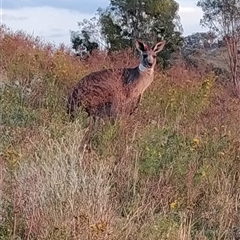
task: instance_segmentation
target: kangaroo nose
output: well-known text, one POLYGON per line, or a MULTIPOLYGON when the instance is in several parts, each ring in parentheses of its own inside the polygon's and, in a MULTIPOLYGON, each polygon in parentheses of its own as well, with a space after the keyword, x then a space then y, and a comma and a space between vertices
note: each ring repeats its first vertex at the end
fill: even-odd
POLYGON ((153 63, 149 62, 148 64, 151 68, 153 65, 153 63))

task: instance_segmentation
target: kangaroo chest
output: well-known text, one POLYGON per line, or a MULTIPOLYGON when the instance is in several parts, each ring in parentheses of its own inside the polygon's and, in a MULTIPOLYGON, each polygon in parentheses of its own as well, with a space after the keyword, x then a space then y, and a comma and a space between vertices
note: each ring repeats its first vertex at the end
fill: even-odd
POLYGON ((150 86, 153 81, 154 75, 153 73, 149 74, 144 74, 140 75, 140 77, 133 87, 132 92, 132 97, 136 97, 143 94, 146 89, 150 86))
POLYGON ((142 79, 140 79, 138 89, 139 87, 139 92, 140 90, 142 94, 150 85, 153 81, 154 76, 152 72, 152 74, 146 77, 142 77, 142 79))

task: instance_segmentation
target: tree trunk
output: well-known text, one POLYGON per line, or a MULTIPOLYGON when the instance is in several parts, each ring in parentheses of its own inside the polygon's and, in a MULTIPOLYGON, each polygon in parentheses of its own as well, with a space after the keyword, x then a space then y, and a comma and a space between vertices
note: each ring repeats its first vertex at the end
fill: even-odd
POLYGON ((239 98, 240 96, 240 83, 239 78, 237 74, 238 66, 238 39, 236 39, 233 37, 229 37, 225 38, 227 49, 229 60, 229 65, 230 69, 231 79, 233 83, 236 88, 236 90, 239 98))

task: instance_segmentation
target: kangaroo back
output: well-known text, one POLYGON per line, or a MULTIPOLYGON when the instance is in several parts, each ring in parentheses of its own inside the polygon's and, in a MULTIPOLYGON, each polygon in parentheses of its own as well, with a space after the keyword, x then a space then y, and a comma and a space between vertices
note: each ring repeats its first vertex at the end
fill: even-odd
POLYGON ((101 117, 115 115, 114 110, 117 111, 118 106, 121 101, 124 101, 124 96, 123 85, 121 81, 121 70, 115 70, 110 69, 102 71, 93 72, 86 76, 81 79, 76 85, 70 93, 68 99, 68 112, 73 119, 74 113, 77 107, 83 108, 87 111, 88 115, 95 115, 101 117))

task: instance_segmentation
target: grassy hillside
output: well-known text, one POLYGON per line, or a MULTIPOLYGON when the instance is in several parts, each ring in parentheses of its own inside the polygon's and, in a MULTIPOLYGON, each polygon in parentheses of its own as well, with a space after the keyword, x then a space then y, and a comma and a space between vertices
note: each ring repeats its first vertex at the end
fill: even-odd
POLYGON ((90 148, 86 146, 86 114, 80 113, 75 123, 68 122, 65 98, 69 88, 84 75, 94 70, 110 67, 129 65, 133 66, 138 61, 130 57, 129 53, 120 53, 110 58, 102 54, 91 57, 86 63, 73 58, 65 47, 56 48, 32 38, 21 32, 12 32, 2 27, 0 34, 0 64, 1 68, 0 81, 0 107, 1 113, 0 132, 0 239, 78 240, 83 239, 129 240, 190 239, 235 239, 240 229, 240 204, 239 200, 240 184, 239 172, 240 166, 240 130, 239 126, 240 108, 239 101, 232 97, 228 88, 219 86, 213 74, 200 75, 193 70, 187 70, 182 66, 175 66, 165 72, 157 71, 154 82, 145 94, 140 108, 134 116, 112 125, 105 123, 89 136, 90 148))

